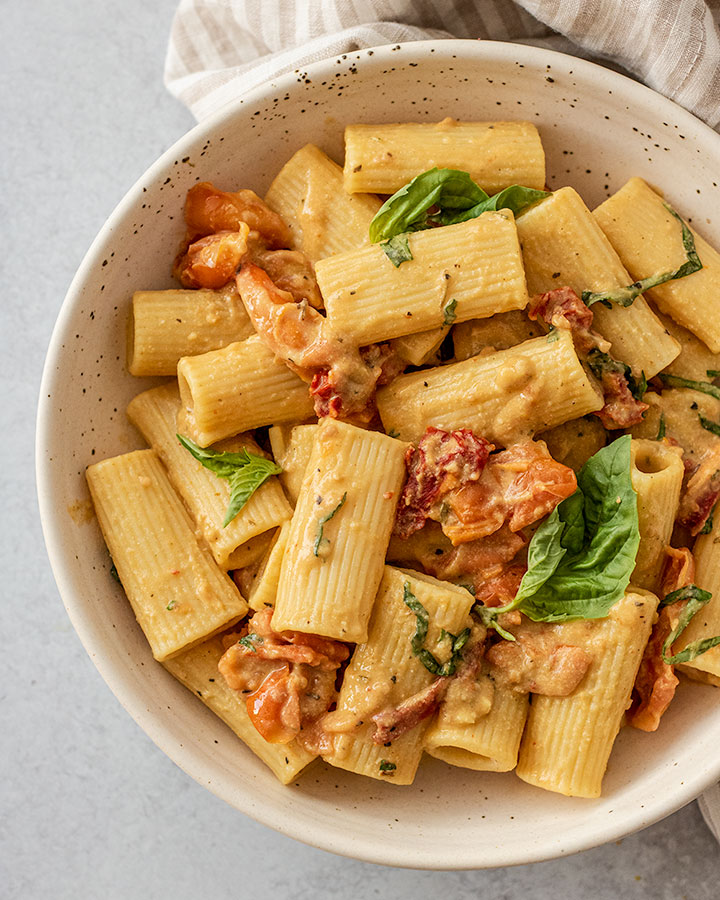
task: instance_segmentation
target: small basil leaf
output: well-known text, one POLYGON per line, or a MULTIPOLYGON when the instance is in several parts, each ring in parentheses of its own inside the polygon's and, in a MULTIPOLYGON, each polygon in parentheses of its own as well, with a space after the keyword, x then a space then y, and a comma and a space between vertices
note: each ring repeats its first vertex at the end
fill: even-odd
POLYGON ((257 489, 270 477, 281 472, 282 468, 273 461, 249 452, 244 449, 238 452, 216 451, 200 447, 188 437, 176 434, 180 444, 197 460, 217 476, 228 481, 231 489, 230 501, 223 524, 224 528, 233 520, 257 489))
POLYGON ((411 260, 414 258, 409 246, 408 240, 408 236, 405 232, 404 234, 399 234, 381 243, 380 247, 391 262, 397 269, 403 262, 411 260))

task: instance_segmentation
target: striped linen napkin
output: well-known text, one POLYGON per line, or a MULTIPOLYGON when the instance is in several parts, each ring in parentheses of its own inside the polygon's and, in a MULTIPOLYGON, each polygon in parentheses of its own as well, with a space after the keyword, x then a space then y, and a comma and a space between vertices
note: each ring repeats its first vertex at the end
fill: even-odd
MULTIPOLYGON (((182 0, 174 18, 165 67, 165 84, 200 120, 247 91, 282 74, 323 59, 367 47, 424 39, 461 38, 511 41, 554 49, 625 70, 720 131, 720 0, 517 0, 356 0, 182 0)), ((709 789, 698 802, 710 830, 720 841, 720 785, 709 789)))

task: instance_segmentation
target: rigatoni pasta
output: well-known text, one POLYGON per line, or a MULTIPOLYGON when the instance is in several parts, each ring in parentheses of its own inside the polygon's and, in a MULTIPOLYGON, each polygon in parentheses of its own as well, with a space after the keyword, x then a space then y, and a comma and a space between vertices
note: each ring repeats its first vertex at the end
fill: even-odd
POLYGON ((293 517, 280 575, 273 624, 275 630, 298 630, 354 642, 363 641, 367 635, 367 625, 382 573, 386 551, 404 473, 405 444, 392 438, 325 418, 318 428, 293 517))
POLYGON ((511 214, 502 211, 486 213, 468 222, 416 233, 407 238, 412 257, 397 267, 377 245, 319 261, 316 266, 318 282, 325 301, 329 322, 336 333, 349 337, 359 345, 429 330, 443 325, 526 307, 528 300, 515 222, 511 214))
POLYGON ((245 339, 254 332, 234 284, 220 290, 193 290, 138 291, 133 294, 131 311, 128 323, 128 371, 134 376, 175 376, 178 362, 182 357, 199 355, 245 339))
POLYGON ((514 184, 521 184, 540 189, 545 185, 545 157, 537 128, 529 122, 461 122, 447 118, 438 124, 350 125, 345 130, 346 152, 344 171, 344 183, 347 191, 392 194, 418 174, 435 166, 466 171, 490 195, 514 184))
POLYGON ((714 512, 720 493, 720 356, 712 338, 720 297, 712 288, 716 255, 652 189, 636 178, 592 214, 572 186, 546 192, 543 145, 531 124, 446 122, 348 126, 344 170, 312 144, 298 149, 277 175, 263 201, 251 190, 224 191, 200 181, 187 192, 186 235, 173 270, 184 290, 135 293, 127 356, 131 374, 178 376, 133 398, 127 413, 151 448, 93 464, 87 474, 100 526, 131 605, 157 659, 224 721, 287 784, 312 760, 399 785, 413 782, 423 751, 453 766, 481 772, 512 772, 532 785, 577 797, 597 797, 625 709, 630 726, 656 729, 676 687, 675 670, 720 685, 720 525, 714 512), (673 276, 650 293, 661 314, 640 295, 660 271, 673 276))
POLYGON ((503 351, 474 357, 462 362, 401 376, 378 392, 378 405, 384 426, 403 440, 417 441, 429 425, 447 429, 470 427, 491 440, 506 444, 521 436, 528 436, 603 407, 601 395, 580 365, 568 332, 559 332, 549 337, 536 338, 503 351))
POLYGON ((197 542, 189 515, 174 491, 155 452, 147 449, 102 461, 88 468, 87 478, 99 522, 121 582, 156 659, 163 661, 208 638, 239 620, 247 611, 247 603, 225 572, 219 569, 207 549, 197 542))

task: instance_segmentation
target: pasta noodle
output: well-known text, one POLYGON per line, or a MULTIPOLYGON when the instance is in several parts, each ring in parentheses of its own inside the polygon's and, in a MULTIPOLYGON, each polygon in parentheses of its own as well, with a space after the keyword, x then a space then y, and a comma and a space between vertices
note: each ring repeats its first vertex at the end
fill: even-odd
POLYGON ((287 785, 313 761, 396 785, 412 784, 424 753, 469 772, 514 772, 525 783, 569 796, 597 798, 624 715, 634 728, 656 728, 675 691, 674 671, 720 686, 720 282, 720 257, 647 183, 635 177, 592 213, 572 186, 546 192, 545 156, 537 129, 528 122, 457 122, 348 125, 343 169, 312 143, 300 148, 277 173, 263 200, 251 190, 222 191, 199 179, 186 196, 186 233, 173 271, 183 289, 134 292, 128 331, 128 371, 173 379, 136 395, 126 412, 149 447, 89 465, 86 479, 113 567, 156 659, 225 723, 287 785))

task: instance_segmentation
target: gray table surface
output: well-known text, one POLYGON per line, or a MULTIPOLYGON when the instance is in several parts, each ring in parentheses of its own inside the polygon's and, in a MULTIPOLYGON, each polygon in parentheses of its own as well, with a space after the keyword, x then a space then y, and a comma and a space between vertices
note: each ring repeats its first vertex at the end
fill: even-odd
POLYGON ((85 653, 65 614, 45 554, 35 500, 33 461, 34 416, 42 363, 54 320, 72 276, 90 242, 118 200, 145 168, 193 123, 189 114, 162 87, 162 65, 175 0, 94 0, 2 0, 0 10, 4 27, 1 138, 3 147, 0 338, 4 389, 0 475, 3 595, 0 611, 2 629, 0 751, 0 894, 1 898, 82 898, 315 897, 472 898, 652 898, 656 900, 715 900, 720 894, 720 852, 694 803, 662 822, 624 840, 566 859, 510 869, 457 873, 438 873, 389 869, 339 858, 289 840, 239 814, 195 783, 160 752, 120 707, 85 653))

